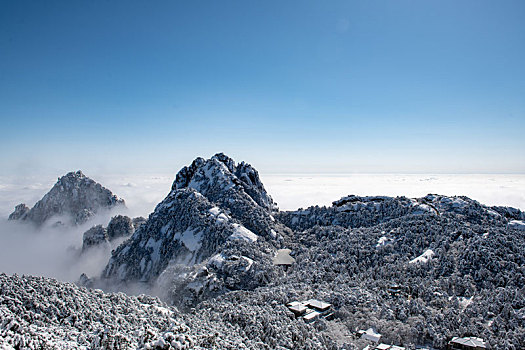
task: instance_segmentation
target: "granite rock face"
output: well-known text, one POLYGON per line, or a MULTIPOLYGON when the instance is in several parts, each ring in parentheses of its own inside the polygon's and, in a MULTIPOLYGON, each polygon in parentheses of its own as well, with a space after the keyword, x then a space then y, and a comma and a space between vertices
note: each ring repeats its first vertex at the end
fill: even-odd
POLYGON ((241 232, 252 238, 257 236, 237 222, 233 220, 199 193, 192 189, 173 190, 155 209, 145 224, 141 225, 129 240, 125 242, 115 250, 103 273, 103 278, 114 278, 125 281, 139 281, 148 282, 153 280, 161 274, 171 261, 181 264, 188 265, 198 264, 214 253, 217 248, 236 232, 241 232))
POLYGON ((30 210, 30 208, 25 205, 24 203, 20 204, 15 207, 15 211, 9 215, 9 220, 24 220, 24 219, 30 210))
POLYGON ((87 177, 80 171, 71 172, 60 178, 47 194, 30 209, 23 204, 16 206, 15 210, 9 217, 10 220, 15 220, 31 222, 38 226, 42 225, 52 218, 74 225, 82 224, 99 212, 104 210, 108 210, 121 205, 125 205, 124 200, 120 199, 109 190, 93 180, 87 177))
POLYGON ((196 158, 191 165, 180 170, 172 186, 172 190, 187 188, 192 188, 200 193, 210 201, 215 203, 233 217, 241 221, 245 227, 259 235, 274 239, 279 235, 285 235, 289 230, 281 224, 275 221, 273 214, 278 211, 277 205, 266 191, 260 179, 257 171, 249 164, 242 162, 238 165, 230 158, 222 153, 218 153, 210 159, 196 158))
POLYGON ((277 211, 277 207, 265 190, 256 170, 250 165, 243 162, 238 165, 230 158, 221 153, 209 159, 198 158, 178 173, 169 194, 155 209, 146 222, 137 229, 131 238, 116 249, 102 274, 103 280, 127 282, 138 281, 154 284, 160 277, 166 284, 175 286, 178 292, 171 295, 194 301, 208 292, 222 293, 227 289, 254 288, 266 282, 277 273, 271 262, 284 237, 291 233, 290 229, 275 220, 273 216, 277 211), (201 285, 206 285, 207 292, 203 292, 201 285))
POLYGON ((109 242, 108 238, 107 231, 102 225, 97 225, 92 227, 83 234, 83 240, 82 253, 89 249, 93 247, 99 247, 103 246, 105 247, 109 247, 109 242))
POLYGON ((125 237, 131 236, 135 229, 133 224, 133 220, 127 216, 119 215, 112 217, 107 227, 107 234, 110 241, 116 238, 125 237))
POLYGON ((132 219, 132 223, 134 228, 134 230, 136 230, 143 224, 147 221, 147 219, 141 216, 140 217, 136 217, 132 219))

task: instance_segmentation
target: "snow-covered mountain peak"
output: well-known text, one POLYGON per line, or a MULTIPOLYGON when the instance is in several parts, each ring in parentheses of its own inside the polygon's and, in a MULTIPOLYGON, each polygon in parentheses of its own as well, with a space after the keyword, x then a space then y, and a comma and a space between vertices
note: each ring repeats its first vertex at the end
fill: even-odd
POLYGON ((218 153, 209 159, 204 159, 200 157, 196 158, 191 165, 185 167, 178 172, 175 180, 172 186, 172 190, 190 187, 196 190, 206 196, 211 192, 218 190, 222 192, 226 192, 233 189, 246 194, 258 205, 268 211, 272 211, 277 210, 277 206, 271 197, 266 191, 259 177, 257 170, 247 163, 243 162, 236 164, 233 159, 222 153, 218 153))
POLYGON ((234 284, 253 287, 265 279, 238 278, 237 270, 241 269, 243 274, 256 274, 263 270, 273 271, 273 266, 269 263, 274 252, 292 231, 274 219, 272 208, 274 204, 271 198, 266 192, 257 172, 252 166, 244 162, 237 164, 230 158, 220 153, 209 159, 197 158, 188 166, 181 169, 177 175, 170 192, 163 201, 158 204, 145 223, 137 229, 133 235, 113 252, 112 256, 102 275, 105 280, 120 282, 137 281, 153 283, 160 278, 175 278, 181 266, 195 272, 195 278, 202 279, 199 283, 210 283, 210 291, 216 291, 216 284, 226 285, 226 281, 231 274, 235 274, 234 284), (209 258, 221 253, 229 263, 214 273, 220 274, 220 283, 211 273, 202 275, 197 271, 201 264, 206 265, 209 258))
POLYGON ((12 220, 19 220, 32 222, 37 225, 41 225, 53 217, 61 217, 61 219, 73 224, 80 224, 85 222, 101 210, 108 209, 125 204, 124 200, 119 198, 110 191, 98 183, 83 174, 81 170, 70 172, 59 178, 49 192, 30 209, 22 204, 16 206, 15 211, 8 217, 12 220))

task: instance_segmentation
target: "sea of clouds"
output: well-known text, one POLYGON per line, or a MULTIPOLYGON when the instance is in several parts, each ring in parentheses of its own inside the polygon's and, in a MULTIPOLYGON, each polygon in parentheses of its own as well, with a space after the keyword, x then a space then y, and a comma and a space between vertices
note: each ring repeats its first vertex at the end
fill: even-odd
MULTIPOLYGON (((525 175, 517 174, 460 174, 456 175, 400 174, 259 174, 266 189, 278 204, 281 210, 291 210, 312 205, 330 205, 333 201, 350 194, 361 195, 378 195, 420 197, 430 193, 446 195, 465 195, 486 205, 497 205, 510 206, 525 210, 525 175)), ((164 197, 169 193, 175 174, 141 175, 100 175, 87 173, 86 175, 98 182, 126 201, 129 216, 147 216, 164 197)), ((30 208, 53 186, 57 178, 38 179, 29 177, 17 178, 0 177, 0 218, 7 217, 17 203, 26 203, 30 208)))
MULTIPOLYGON (((145 175, 101 175, 85 174, 98 182, 126 201, 127 209, 99 215, 84 225, 73 228, 60 228, 46 227, 37 229, 32 226, 7 221, 7 217, 13 210, 15 205, 22 202, 31 207, 53 186, 57 178, 47 179, 26 177, 0 178, 0 272, 49 276, 68 281, 76 281, 82 272, 92 276, 98 276, 109 259, 111 251, 107 249, 94 249, 81 255, 82 237, 83 233, 94 224, 102 224, 106 226, 111 216, 120 213, 131 217, 142 216, 147 217, 155 207, 169 192, 175 174, 145 175)), ((486 205, 501 205, 515 207, 525 211, 525 175, 476 175, 354 174, 350 175, 310 174, 287 174, 281 175, 261 174, 261 178, 267 190, 278 204, 281 210, 294 210, 301 207, 305 208, 311 205, 331 205, 331 202, 349 194, 362 195, 379 195, 421 197, 429 193, 449 195, 465 195, 486 205)))
POLYGON ((305 208, 312 205, 330 205, 333 201, 350 194, 365 196, 375 195, 402 196, 413 198, 421 197, 431 193, 445 195, 463 195, 490 206, 495 205, 510 206, 525 210, 525 175, 480 174, 470 175, 461 174, 457 175, 398 174, 360 174, 328 175, 324 174, 306 175, 267 175, 261 176, 266 188, 278 204, 281 210, 294 210, 300 207, 305 208))

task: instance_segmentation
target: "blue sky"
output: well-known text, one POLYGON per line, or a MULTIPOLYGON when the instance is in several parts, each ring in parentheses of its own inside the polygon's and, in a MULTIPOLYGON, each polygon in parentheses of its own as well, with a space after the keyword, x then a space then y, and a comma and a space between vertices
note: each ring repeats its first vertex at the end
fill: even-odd
POLYGON ((525 1, 78 1, 21 1, 0 1, 0 104, 1 134, 0 175, 31 173, 59 173, 75 169, 92 172, 174 172, 197 156, 210 156, 222 150, 238 160, 246 160, 265 173, 307 172, 324 173, 384 172, 389 173, 525 173, 525 1))

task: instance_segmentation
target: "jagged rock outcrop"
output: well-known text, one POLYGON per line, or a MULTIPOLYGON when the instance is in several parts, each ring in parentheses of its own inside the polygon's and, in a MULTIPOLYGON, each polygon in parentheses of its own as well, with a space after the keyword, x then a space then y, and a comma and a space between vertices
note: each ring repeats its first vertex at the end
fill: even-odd
POLYGON ((85 176, 80 170, 76 172, 71 172, 60 178, 50 191, 29 210, 23 203, 15 207, 15 211, 9 217, 10 220, 18 220, 31 222, 39 226, 54 217, 72 224, 82 224, 97 213, 103 210, 108 210, 120 205, 124 205, 124 200, 117 197, 112 192, 93 180, 85 176))
POLYGON ((199 263, 213 254, 219 246, 229 239, 233 240, 238 239, 252 242, 258 239, 257 235, 246 228, 236 220, 230 217, 191 187, 172 191, 155 209, 145 224, 141 225, 130 239, 116 249, 103 273, 103 278, 114 278, 118 280, 129 281, 137 280, 147 282, 152 280, 159 276, 172 260, 176 263, 187 265, 191 265, 199 263))
POLYGON ((143 224, 147 221, 147 219, 141 216, 140 217, 136 217, 132 219, 132 223, 134 228, 134 230, 136 230, 143 224))
POLYGON ((127 237, 132 235, 135 229, 133 224, 133 220, 127 216, 119 215, 112 217, 107 227, 107 233, 109 241, 122 237, 127 237))
POLYGON ((30 208, 25 205, 23 203, 16 206, 15 207, 15 211, 9 215, 9 220, 23 220, 26 216, 27 214, 30 210, 30 208))
POLYGON ((213 293, 236 288, 250 289, 268 282, 276 273, 271 261, 284 236, 290 233, 289 229, 276 221, 272 216, 277 209, 275 204, 264 188, 255 169, 245 162, 235 166, 235 162, 221 153, 207 160, 198 157, 189 167, 183 168, 178 174, 169 194, 155 209, 146 222, 139 227, 130 239, 116 249, 102 274, 103 279, 115 281, 139 281, 153 283, 171 265, 176 266, 165 273, 162 278, 176 284, 179 292, 171 294, 186 300, 192 299, 190 294, 207 295, 203 288, 213 293), (218 264, 218 260, 225 262, 218 264))
POLYGON ((279 235, 284 235, 289 231, 281 224, 275 221, 273 214, 277 212, 278 208, 266 191, 260 179, 257 171, 250 165, 244 162, 236 165, 234 160, 219 152, 210 159, 196 158, 191 165, 180 170, 172 186, 172 190, 187 188, 192 188, 200 193, 210 201, 216 203, 221 209, 226 210, 230 216, 241 221, 245 227, 259 235, 274 239, 279 235))
POLYGON ((493 206, 492 209, 499 214, 508 219, 513 220, 525 220, 525 212, 522 211, 516 208, 503 206, 493 206))
POLYGON ((109 248, 109 241, 106 229, 101 225, 97 225, 92 227, 83 234, 83 240, 82 253, 93 247, 102 247, 109 248))
POLYGON ((84 273, 82 273, 79 279, 76 283, 77 285, 82 286, 88 288, 92 288, 93 286, 93 281, 84 273))
POLYGON ((139 227, 146 221, 144 218, 140 217, 133 219, 123 215, 119 215, 112 217, 106 229, 101 225, 96 225, 92 227, 83 234, 83 242, 82 253, 93 247, 106 247, 104 248, 116 247, 122 240, 120 239, 129 237, 135 232, 135 224, 139 227))

